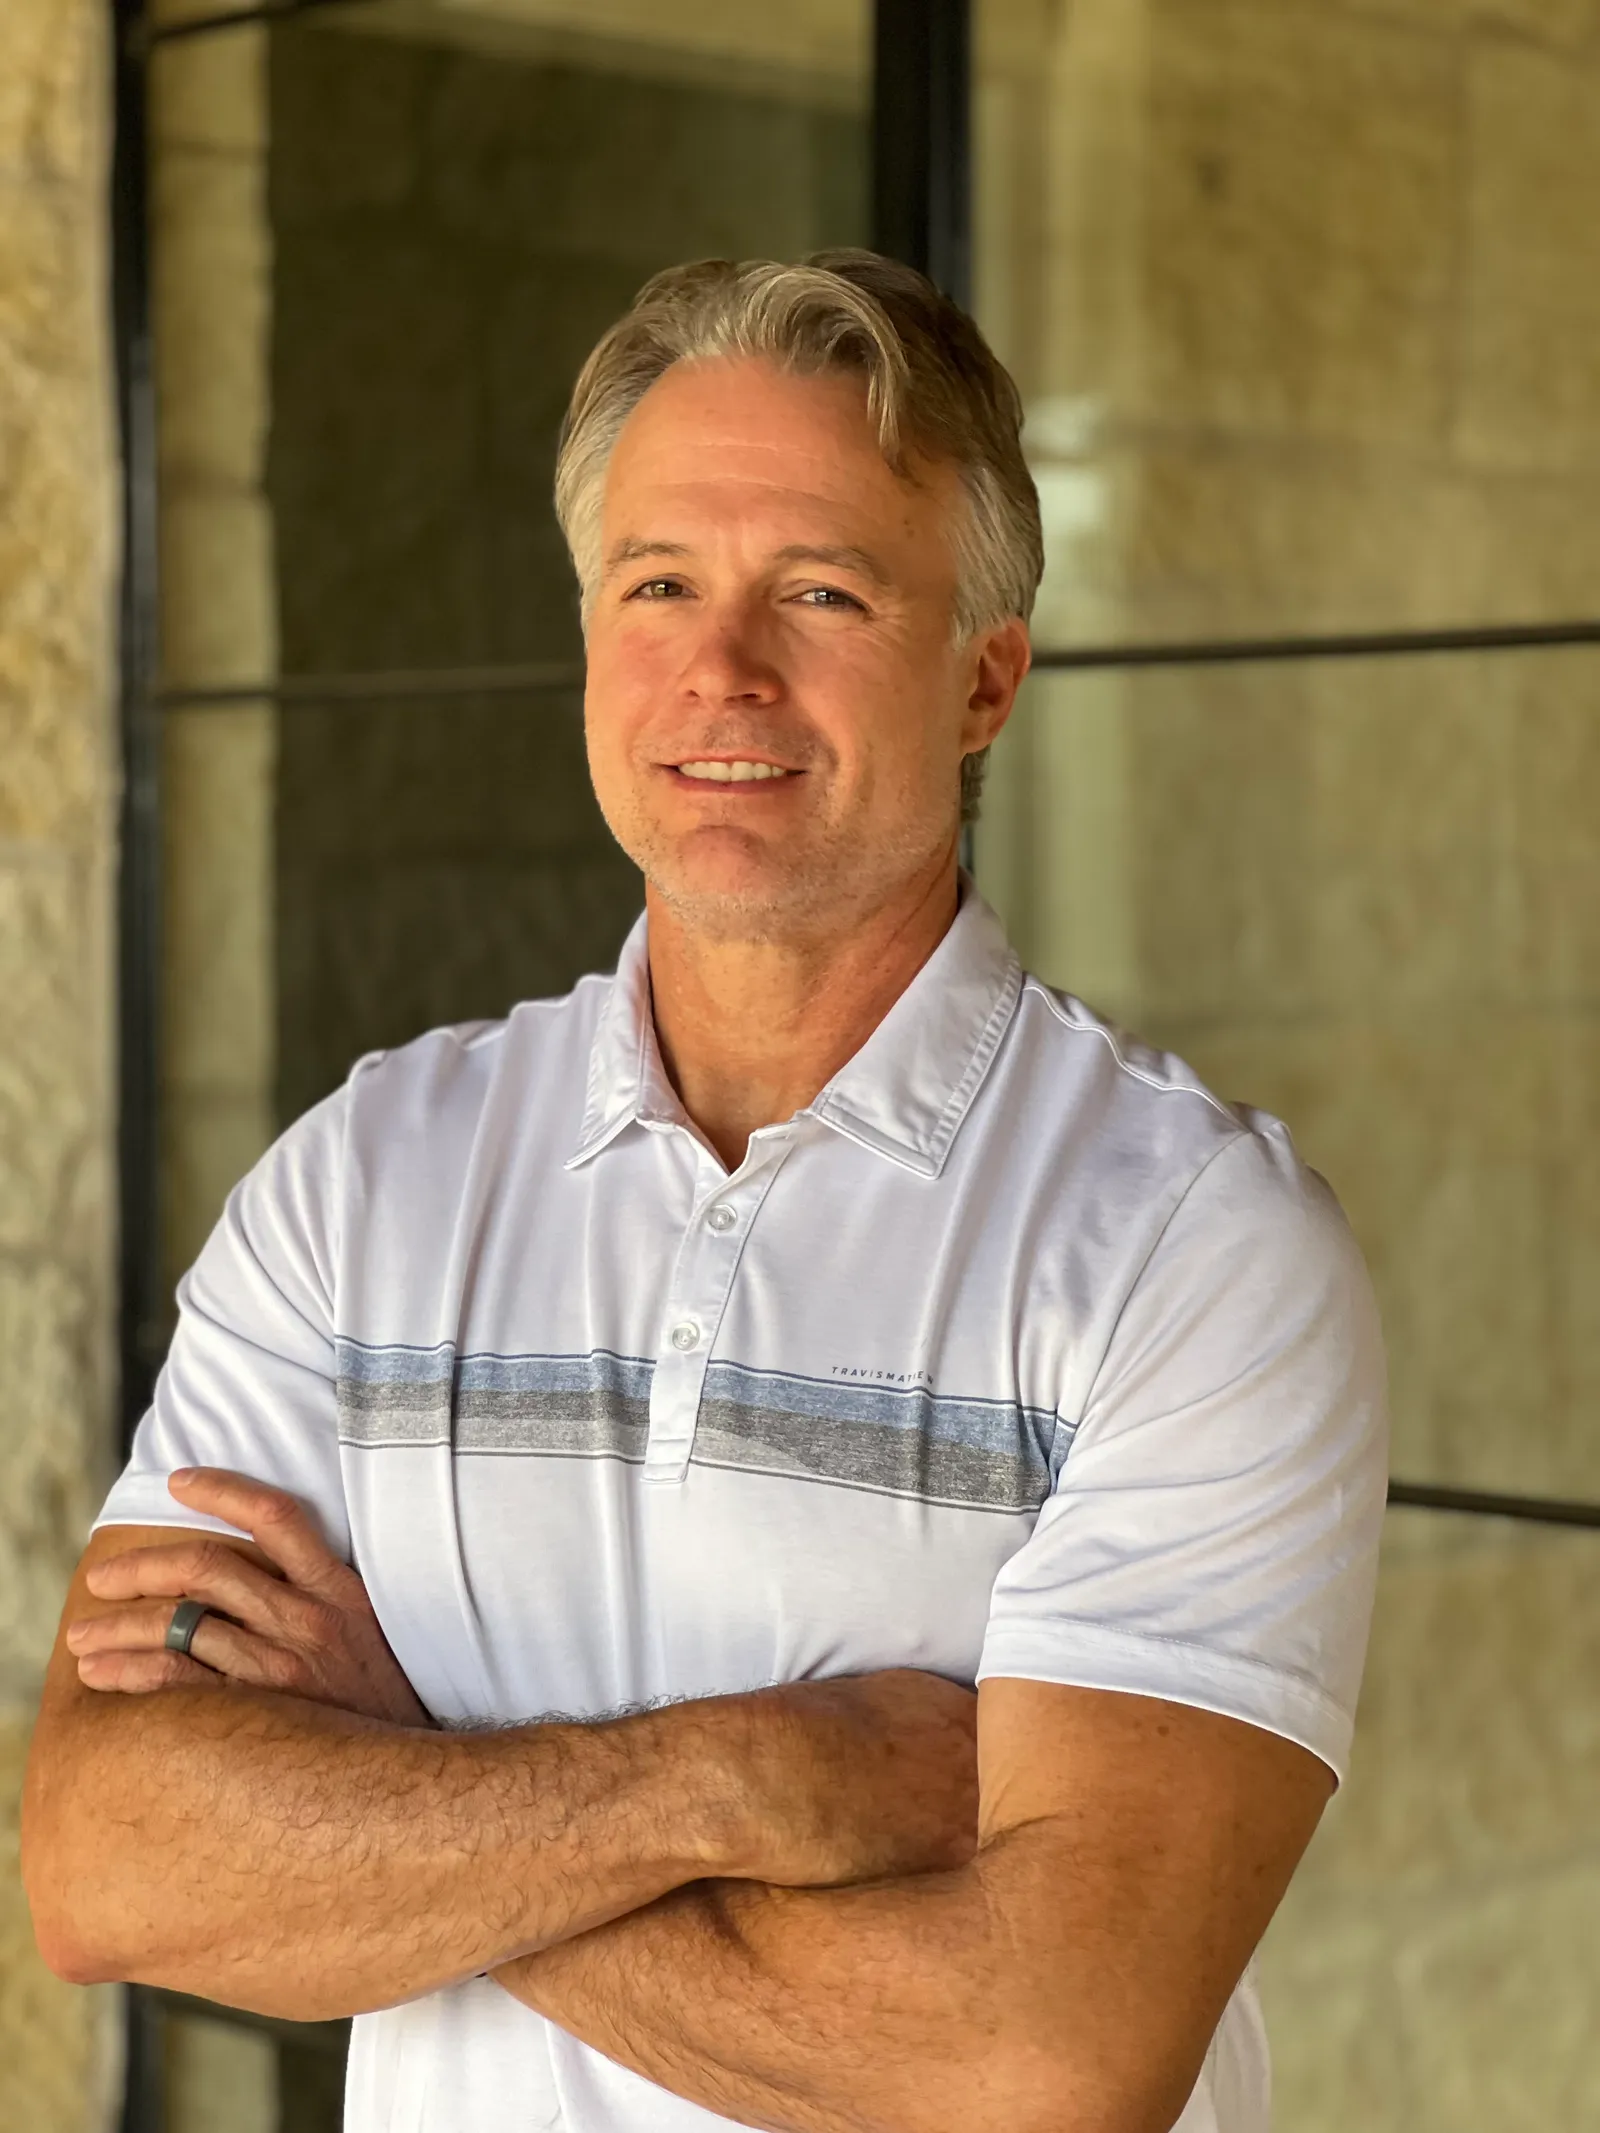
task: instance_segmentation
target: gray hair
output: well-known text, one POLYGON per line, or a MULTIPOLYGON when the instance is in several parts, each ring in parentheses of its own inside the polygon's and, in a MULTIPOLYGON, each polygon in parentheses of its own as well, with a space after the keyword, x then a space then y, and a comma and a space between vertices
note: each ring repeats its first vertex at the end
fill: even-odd
MULTIPOLYGON (((968 505, 952 533, 958 575, 953 627, 958 642, 1006 620, 1029 617, 1044 566, 1038 496, 1021 449, 1022 406, 1017 387, 967 315, 915 270, 867 250, 817 252, 801 262, 707 260, 668 269, 644 284, 629 311, 603 335, 580 373, 561 429, 555 473, 555 508, 579 578, 585 615, 598 585, 600 524, 606 468, 625 421, 652 385, 677 361, 756 355, 802 375, 843 370, 865 379, 870 417, 888 465, 906 472, 910 451, 956 466, 968 505)), ((985 750, 962 759, 962 820, 976 818, 987 754, 985 750)))

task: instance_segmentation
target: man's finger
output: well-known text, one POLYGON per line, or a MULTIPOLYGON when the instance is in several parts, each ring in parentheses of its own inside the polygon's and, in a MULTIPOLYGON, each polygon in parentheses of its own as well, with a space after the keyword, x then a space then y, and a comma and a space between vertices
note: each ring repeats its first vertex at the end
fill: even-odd
POLYGON ((288 1493, 230 1470, 199 1467, 176 1470, 169 1478, 169 1492, 187 1508, 202 1511, 250 1534, 258 1547, 296 1584, 312 1591, 327 1592, 347 1569, 328 1548, 305 1509, 288 1493))
POLYGON ((82 1618, 70 1626, 65 1636, 68 1646, 78 1658, 132 1650, 164 1650, 176 1604, 167 1598, 114 1609, 100 1615, 82 1618))
POLYGON ((78 1659, 79 1680, 88 1688, 99 1691, 141 1694, 172 1687, 223 1687, 225 1677, 194 1660, 172 1651, 97 1652, 78 1659))
POLYGON ((192 1598, 233 1617, 255 1633, 272 1640, 309 1644, 318 1642, 326 1609, 323 1602, 248 1560, 232 1545, 198 1534, 172 1544, 133 1550, 92 1565, 85 1580, 96 1599, 119 1601, 192 1598))
MULTIPOLYGON (((215 1611, 203 1615, 191 1638, 188 1657, 168 1651, 165 1640, 173 1618, 173 1602, 163 1600, 119 1609, 74 1623, 66 1639, 80 1662, 80 1676, 91 1686, 127 1687, 125 1680, 98 1680, 85 1673, 83 1661, 118 1660, 136 1656, 163 1661, 170 1658, 180 1661, 177 1678, 194 1679, 186 1670, 191 1664, 240 1684, 279 1691, 303 1690, 309 1678, 301 1656, 264 1637, 255 1635, 215 1611)), ((166 1686, 173 1671, 163 1666, 154 1669, 132 1668, 138 1686, 166 1686)))

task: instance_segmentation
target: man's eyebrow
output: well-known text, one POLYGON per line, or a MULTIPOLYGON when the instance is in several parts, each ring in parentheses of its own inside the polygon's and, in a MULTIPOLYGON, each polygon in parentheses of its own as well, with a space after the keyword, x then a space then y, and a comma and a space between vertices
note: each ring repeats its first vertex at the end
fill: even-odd
POLYGON ((853 571, 881 587, 888 587, 891 582, 888 572, 870 551, 854 545, 825 545, 791 544, 778 551, 774 560, 781 563, 810 562, 853 571))
POLYGON ((605 560, 605 569, 607 574, 627 563, 649 558, 681 559, 692 553, 685 544, 662 540, 647 540, 636 537, 625 537, 613 545, 605 560))

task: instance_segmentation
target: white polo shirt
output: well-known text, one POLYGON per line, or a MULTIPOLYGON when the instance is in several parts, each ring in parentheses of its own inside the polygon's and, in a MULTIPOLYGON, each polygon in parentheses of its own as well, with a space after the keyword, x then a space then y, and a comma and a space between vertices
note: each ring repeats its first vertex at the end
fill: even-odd
MULTIPOLYGON (((1386 1470, 1381 1347, 1365 1269, 1333 1199, 1274 1119, 1221 1104, 1178 1061, 1143 1048, 1022 972, 990 910, 967 882, 953 928, 871 1038, 805 1111, 757 1133, 731 1176, 682 1111, 654 1044, 643 919, 611 978, 361 1060, 344 1087, 293 1125, 241 1184, 180 1292, 181 1320, 153 1405, 98 1522, 192 1525, 164 1485, 179 1464, 235 1467, 305 1498, 365 1581, 398 1661, 440 1722, 507 1721, 911 1664, 968 1684, 994 1674, 1144 1693, 1223 1712, 1300 1742, 1343 1774, 1370 1612, 1386 1470)), ((346 2123, 351 2133, 707 2133, 728 2121, 668 2094, 476 1979, 355 2022, 346 2123)), ((1265 2133, 1266 2069, 1252 1980, 1232 2000, 1183 2121, 1184 2133, 1265 2133)))

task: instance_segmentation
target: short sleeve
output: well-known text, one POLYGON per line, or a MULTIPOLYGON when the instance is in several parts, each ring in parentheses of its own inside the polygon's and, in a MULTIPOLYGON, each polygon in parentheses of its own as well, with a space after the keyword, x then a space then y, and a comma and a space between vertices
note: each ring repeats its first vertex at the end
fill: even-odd
POLYGON ((180 1507, 167 1489, 167 1476, 182 1465, 227 1467, 291 1492, 317 1514, 330 1547, 348 1562, 350 1538, 337 1441, 334 1315, 335 1228, 346 1094, 341 1090, 298 1120, 234 1189, 208 1242, 178 1288, 179 1322, 149 1410, 139 1425, 127 1466, 114 1484, 95 1524, 170 1525, 227 1532, 233 1528, 180 1507))
POLYGON ((1387 1474, 1387 1417, 1382 1343, 1370 1281, 1346 1221, 1324 1182, 1298 1162, 1282 1128, 1273 1123, 1227 1142, 1189 1186, 1126 1297, 1036 1529, 997 1577, 978 1677, 1013 1676, 1150 1695, 1215 1710, 1297 1741, 1345 1776, 1372 1607, 1387 1474))

